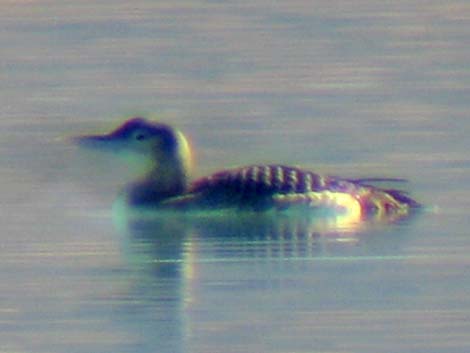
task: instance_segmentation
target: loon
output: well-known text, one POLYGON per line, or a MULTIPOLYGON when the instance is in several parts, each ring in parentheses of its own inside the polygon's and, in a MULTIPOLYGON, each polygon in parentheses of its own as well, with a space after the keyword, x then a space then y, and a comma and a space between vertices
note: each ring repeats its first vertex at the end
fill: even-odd
POLYGON ((297 167, 282 165, 250 165, 238 168, 223 170, 190 183, 189 177, 191 162, 191 151, 186 137, 178 130, 166 124, 150 121, 140 117, 135 117, 128 120, 112 132, 102 135, 83 135, 73 139, 80 146, 109 150, 117 153, 131 152, 133 156, 143 157, 147 162, 146 172, 143 177, 127 186, 124 191, 127 204, 132 207, 178 210, 207 210, 230 209, 255 211, 284 210, 298 206, 309 209, 330 208, 354 213, 362 218, 372 215, 406 215, 420 205, 402 190, 378 187, 372 184, 384 181, 403 181, 403 179, 377 178, 351 179, 320 175, 297 167))

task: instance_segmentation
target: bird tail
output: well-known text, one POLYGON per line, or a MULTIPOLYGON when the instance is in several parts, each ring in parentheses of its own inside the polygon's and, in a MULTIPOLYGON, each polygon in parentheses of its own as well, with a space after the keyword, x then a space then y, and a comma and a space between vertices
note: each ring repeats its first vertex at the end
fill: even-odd
POLYGON ((393 214, 407 214, 416 209, 420 208, 421 206, 418 202, 411 198, 404 190, 392 189, 370 188, 367 192, 360 197, 362 208, 366 214, 386 215, 393 214))

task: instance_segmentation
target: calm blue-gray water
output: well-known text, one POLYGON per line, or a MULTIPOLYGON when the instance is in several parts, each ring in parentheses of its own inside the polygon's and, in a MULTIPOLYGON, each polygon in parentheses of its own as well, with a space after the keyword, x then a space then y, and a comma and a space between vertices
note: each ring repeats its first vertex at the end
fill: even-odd
POLYGON ((470 348, 470 164, 470 4, 466 1, 230 1, 50 1, 3 1, 0 5, 0 220, 0 352, 29 353, 150 352, 177 353, 238 352, 311 353, 469 352, 470 348), (124 222, 111 211, 114 199, 132 172, 107 156, 79 150, 67 142, 70 135, 109 130, 136 113, 176 125, 189 136, 195 151, 195 177, 223 168, 246 164, 281 162, 328 174, 352 177, 406 177, 410 182, 403 185, 427 210, 407 221, 339 228, 298 219, 251 217, 206 220, 168 219, 124 222))

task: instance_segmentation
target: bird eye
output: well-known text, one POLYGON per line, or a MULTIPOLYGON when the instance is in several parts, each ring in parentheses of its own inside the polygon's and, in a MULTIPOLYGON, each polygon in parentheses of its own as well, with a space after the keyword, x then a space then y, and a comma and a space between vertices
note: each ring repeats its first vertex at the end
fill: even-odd
POLYGON ((141 141, 146 139, 146 135, 142 133, 138 133, 135 135, 135 139, 138 141, 141 141))

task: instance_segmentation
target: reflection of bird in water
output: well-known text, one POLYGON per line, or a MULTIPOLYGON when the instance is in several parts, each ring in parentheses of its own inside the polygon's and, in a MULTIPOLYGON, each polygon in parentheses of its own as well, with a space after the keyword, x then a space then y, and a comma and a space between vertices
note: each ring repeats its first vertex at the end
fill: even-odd
POLYGON ((211 262, 232 262, 238 264, 247 261, 263 261, 268 260, 274 263, 280 263, 287 259, 299 261, 309 261, 313 259, 328 259, 361 256, 383 256, 394 255, 403 244, 405 234, 402 222, 394 227, 371 219, 353 225, 339 226, 331 219, 323 217, 310 217, 306 213, 278 214, 261 213, 227 214, 220 217, 211 215, 195 217, 174 213, 162 217, 142 218, 130 220, 125 224, 126 228, 120 229, 120 233, 125 233, 125 242, 120 243, 127 262, 134 267, 161 278, 165 278, 181 271, 193 278, 198 263, 211 262))
POLYGON ((75 141, 82 146, 109 150, 141 160, 146 171, 144 177, 129 185, 125 191, 125 200, 127 205, 135 209, 184 210, 220 210, 231 209, 253 211, 288 210, 292 209, 325 210, 345 216, 351 221, 356 222, 370 217, 395 219, 404 217, 420 205, 400 190, 378 187, 371 184, 375 182, 400 180, 372 178, 355 180, 321 175, 294 167, 279 165, 254 165, 221 171, 190 183, 189 174, 191 155, 189 145, 184 135, 179 131, 165 124, 151 122, 138 117, 127 121, 109 134, 76 137, 75 141))

